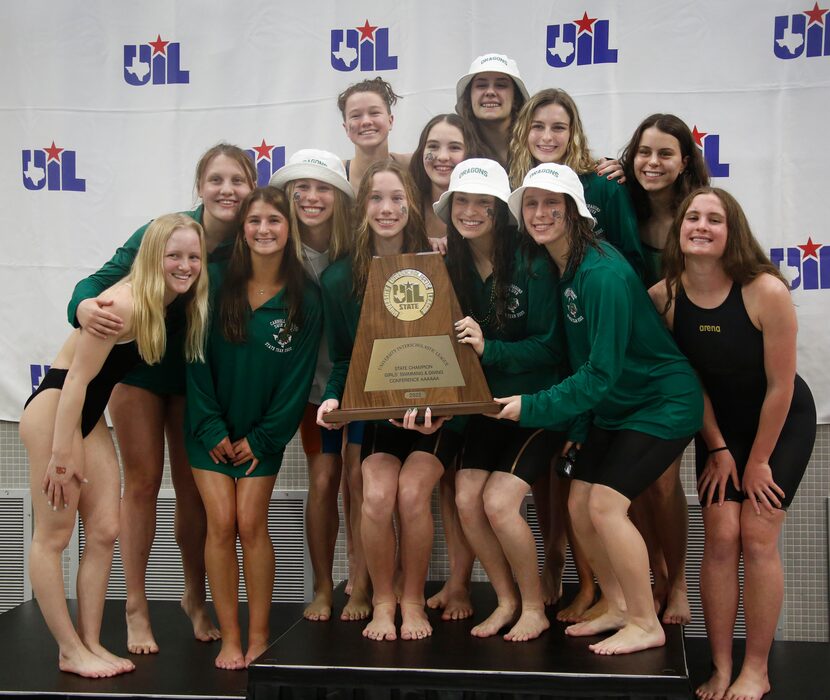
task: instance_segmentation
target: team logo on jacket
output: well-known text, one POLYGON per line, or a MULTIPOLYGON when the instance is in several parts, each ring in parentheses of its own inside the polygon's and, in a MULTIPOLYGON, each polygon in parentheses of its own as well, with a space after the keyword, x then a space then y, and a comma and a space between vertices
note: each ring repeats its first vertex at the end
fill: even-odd
POLYGON ((521 318, 526 315, 526 311, 521 306, 521 299, 525 291, 513 283, 508 287, 508 295, 506 305, 508 318, 513 319, 521 318))
POLYGON ((695 124, 692 133, 697 147, 701 150, 711 177, 728 177, 730 170, 729 164, 721 162, 720 157, 720 135, 712 132, 701 132, 695 124))
POLYGON ((770 260, 778 267, 782 274, 789 282, 791 290, 800 289, 807 290, 830 289, 830 245, 813 242, 809 235, 806 243, 786 248, 770 248, 770 260))
POLYGON ((577 295, 571 287, 567 287, 564 293, 566 301, 566 318, 572 323, 576 324, 580 323, 585 319, 577 304, 577 295))
POLYGON ((389 28, 371 25, 367 19, 363 25, 355 28, 337 29, 331 30, 331 51, 330 56, 331 66, 335 69, 342 72, 361 71, 376 71, 395 70, 398 66, 398 60, 397 56, 390 55, 389 40, 389 28))
POLYGON ((31 364, 30 367, 30 373, 32 388, 32 393, 37 389, 50 367, 49 365, 31 364))
POLYGON ((156 40, 134 45, 129 44, 124 46, 123 74, 126 83, 132 86, 142 86, 150 83, 154 85, 185 84, 189 83, 189 70, 181 69, 181 50, 180 43, 162 40, 158 34, 156 40))
POLYGON ((417 320, 425 316, 433 304, 434 294, 433 284, 429 278, 420 271, 413 269, 404 269, 396 272, 388 278, 384 286, 383 293, 384 304, 389 312, 396 318, 403 321, 410 321, 417 320))
POLYGON ((280 168, 285 164, 285 146, 268 145, 263 137, 259 146, 255 145, 245 151, 253 162, 257 173, 257 187, 264 187, 269 184, 271 176, 280 168))
POLYGON ((84 178, 76 177, 76 151, 57 147, 53 139, 50 147, 22 150, 22 178, 24 187, 29 190, 71 191, 82 192, 86 190, 86 183, 84 178))
POLYGON ((787 60, 804 56, 810 58, 830 55, 830 33, 827 28, 826 16, 829 9, 821 9, 816 2, 811 10, 804 10, 796 14, 776 16, 774 20, 774 35, 773 48, 774 54, 777 58, 787 60))
POLYGON ((265 341, 265 347, 274 352, 283 353, 292 351, 291 344, 296 327, 287 328, 285 319, 276 319, 270 322, 272 340, 265 341))
POLYGON ((587 10, 582 18, 561 24, 547 25, 546 58, 548 65, 554 68, 564 68, 573 64, 582 65, 618 63, 618 49, 610 47, 610 20, 589 17, 587 10))

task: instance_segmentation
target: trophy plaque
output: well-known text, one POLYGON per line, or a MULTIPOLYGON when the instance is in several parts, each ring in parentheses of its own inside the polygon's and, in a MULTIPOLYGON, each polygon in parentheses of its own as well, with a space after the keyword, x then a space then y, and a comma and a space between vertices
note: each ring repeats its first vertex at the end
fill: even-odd
POLYGON ((492 398, 476 353, 469 345, 457 342, 453 322, 462 319, 462 313, 443 260, 438 253, 415 253, 372 258, 341 407, 325 415, 324 421, 331 423, 359 420, 402 418, 406 409, 431 407, 433 417, 481 413, 496 413, 502 408, 492 398))

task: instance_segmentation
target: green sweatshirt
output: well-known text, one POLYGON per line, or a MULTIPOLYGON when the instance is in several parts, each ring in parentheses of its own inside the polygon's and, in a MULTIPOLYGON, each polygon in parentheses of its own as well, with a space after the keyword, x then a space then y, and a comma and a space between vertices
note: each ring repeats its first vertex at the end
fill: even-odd
POLYGON ((573 275, 559 282, 558 293, 562 305, 569 357, 574 374, 545 391, 522 396, 521 424, 530 427, 545 427, 586 411, 593 411, 595 425, 610 430, 631 429, 663 439, 674 439, 694 434, 702 425, 702 393, 696 375, 677 347, 655 309, 642 283, 617 250, 603 241, 600 251, 588 247, 582 263, 573 275))
POLYGON ((596 220, 594 232, 615 246, 629 262, 639 277, 643 280, 645 273, 645 264, 636 216, 626 187, 619 184, 617 180, 611 181, 594 173, 586 173, 579 176, 584 188, 586 203, 589 210, 596 220))
MULTIPOLYGON (((167 346, 165 355, 157 365, 149 366, 142 362, 121 381, 127 384, 147 389, 158 394, 185 394, 185 362, 183 353, 186 329, 184 302, 178 298, 168 307, 166 316, 167 346)), ((79 326, 76 315, 78 306, 84 300, 95 297, 129 274, 144 235, 151 222, 148 222, 134 233, 97 272, 82 280, 75 287, 67 311, 68 319, 75 327, 79 326)), ((209 257, 208 262, 228 259, 232 246, 232 239, 220 244, 209 257)), ((201 204, 194 210, 182 213, 202 224, 203 208, 201 204)))
MULTIPOLYGON (((185 423, 185 441, 190 462, 194 467, 218 471, 233 476, 242 476, 249 466, 215 465, 207 452, 228 436, 232 442, 247 436, 252 452, 261 461, 251 476, 276 474, 281 464, 285 447, 296 432, 302 418, 315 368, 322 327, 322 306, 316 285, 307 278, 303 294, 301 327, 286 331, 285 324, 287 311, 284 289, 253 311, 248 322, 247 341, 240 344, 228 342, 223 336, 218 317, 218 303, 213 304, 214 313, 206 348, 206 361, 187 364, 187 419, 185 423)), ((216 300, 225 272, 225 264, 210 265, 212 295, 216 300)))

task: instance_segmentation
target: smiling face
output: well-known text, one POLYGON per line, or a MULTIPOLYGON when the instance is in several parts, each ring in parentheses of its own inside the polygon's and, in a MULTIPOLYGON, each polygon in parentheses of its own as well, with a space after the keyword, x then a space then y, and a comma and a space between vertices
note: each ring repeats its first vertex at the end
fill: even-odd
POLYGON ((566 195, 539 188, 527 188, 523 194, 522 203, 522 217, 525 228, 536 243, 545 246, 549 251, 553 249, 558 250, 567 246, 566 204, 565 199, 566 195))
POLYGON ((343 125, 349 139, 355 146, 369 148, 378 146, 386 141, 393 124, 393 118, 385 101, 380 95, 374 92, 355 92, 346 101, 344 110, 345 120, 343 125))
POLYGON ((539 107, 533 113, 528 134, 527 145, 534 160, 538 163, 563 163, 571 137, 571 120, 566 110, 559 104, 551 103, 539 107))
POLYGON ((470 96, 473 113, 476 118, 485 121, 499 121, 510 119, 514 98, 515 86, 511 77, 503 73, 491 72, 485 72, 475 75, 471 82, 470 96))
POLYGON ((334 187, 327 183, 314 179, 301 179, 294 182, 293 198, 297 217, 302 223, 310 228, 315 228, 331 220, 333 214, 335 198, 334 187))
POLYGON ((464 160, 466 153, 463 134, 460 129, 446 122, 439 122, 430 129, 424 148, 423 163, 425 171, 431 182, 442 191, 446 191, 449 186, 451 172, 456 164, 464 160))
POLYGON ((399 241, 403 244, 403 231, 409 220, 409 205, 403 183, 394 172, 384 171, 374 174, 366 207, 366 216, 369 227, 375 236, 388 243, 399 241))
POLYGON ((684 170, 688 159, 682 156, 680 143, 677 138, 654 127, 649 127, 643 131, 633 162, 635 176, 638 182, 647 193, 653 194, 672 187, 677 179, 684 170))
POLYGON ((725 209, 719 197, 711 192, 695 196, 685 213, 680 228, 680 250, 685 255, 718 259, 722 257, 726 249, 727 239, 727 218, 725 209))
POLYGON ((191 227, 182 227, 174 230, 170 236, 165 247, 163 265, 165 285, 168 291, 178 295, 186 293, 196 281, 201 271, 202 263, 201 246, 199 234, 191 227))
POLYGON ((289 229, 288 221, 282 213, 272 205, 259 199, 251 204, 245 216, 243 223, 244 237, 252 255, 268 256, 282 252, 287 244, 289 229))
POLYGON ((495 218, 495 196, 479 194, 470 194, 462 192, 454 192, 452 196, 451 211, 451 219, 454 226, 461 236, 468 240, 482 239, 493 235, 495 218))
POLYGON ((252 188, 242 167, 233 159, 223 154, 219 154, 212 159, 205 168, 203 177, 198 186, 198 193, 204 203, 204 222, 207 229, 214 223, 225 226, 233 224, 238 214, 241 203, 250 192, 252 188))

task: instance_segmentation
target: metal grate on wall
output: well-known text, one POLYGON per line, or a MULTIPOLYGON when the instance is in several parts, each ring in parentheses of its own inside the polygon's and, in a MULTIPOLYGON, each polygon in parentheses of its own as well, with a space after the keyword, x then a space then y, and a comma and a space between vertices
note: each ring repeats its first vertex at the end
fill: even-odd
MULTIPOLYGON (((310 598, 312 589, 312 575, 304 538, 304 514, 307 494, 305 490, 276 490, 272 493, 268 516, 268 527, 276 555, 276 573, 272 598, 273 602, 302 602, 310 598)), ((184 592, 184 582, 180 553, 175 541, 174 530, 175 495, 173 489, 162 489, 158 497, 156 535, 149 559, 146 578, 146 592, 149 600, 179 600, 184 592)), ((117 542, 106 598, 126 599, 126 586, 119 544, 117 542)), ((79 559, 83 549, 84 535, 82 526, 77 529, 77 544, 72 547, 71 579, 73 587, 79 559)), ((244 585, 241 548, 237 540, 237 557, 240 569, 239 601, 247 601, 244 585)))
POLYGON ((32 534, 32 521, 31 496, 28 489, 0 489, 0 614, 32 598, 31 584, 28 573, 28 558, 32 534))

